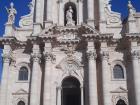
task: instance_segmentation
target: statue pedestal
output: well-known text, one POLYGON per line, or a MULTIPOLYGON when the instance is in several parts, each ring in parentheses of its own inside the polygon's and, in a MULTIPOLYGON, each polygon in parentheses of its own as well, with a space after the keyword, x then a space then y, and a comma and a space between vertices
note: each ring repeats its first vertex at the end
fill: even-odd
POLYGON ((75 21, 68 21, 66 25, 67 26, 75 26, 75 21))

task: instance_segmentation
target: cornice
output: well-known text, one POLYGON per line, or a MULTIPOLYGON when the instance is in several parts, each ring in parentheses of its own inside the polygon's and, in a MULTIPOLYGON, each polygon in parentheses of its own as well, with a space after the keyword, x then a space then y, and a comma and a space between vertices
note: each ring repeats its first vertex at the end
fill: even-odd
POLYGON ((130 40, 131 41, 139 41, 140 39, 140 33, 126 33, 125 35, 126 39, 130 40))

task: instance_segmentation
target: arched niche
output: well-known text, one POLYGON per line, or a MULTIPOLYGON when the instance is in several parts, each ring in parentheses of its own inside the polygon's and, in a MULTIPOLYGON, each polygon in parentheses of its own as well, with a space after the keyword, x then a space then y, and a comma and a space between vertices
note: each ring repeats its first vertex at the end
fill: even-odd
POLYGON ((77 24, 77 11, 76 4, 72 2, 67 2, 66 4, 65 2, 64 9, 64 25, 66 26, 67 21, 66 18, 66 14, 70 6, 72 7, 73 12, 72 16, 73 14, 73 19, 75 23, 76 26, 77 24))
POLYGON ((62 82, 62 86, 60 87, 62 87, 61 96, 62 105, 81 105, 81 95, 80 82, 74 77, 71 76, 64 78, 62 82))

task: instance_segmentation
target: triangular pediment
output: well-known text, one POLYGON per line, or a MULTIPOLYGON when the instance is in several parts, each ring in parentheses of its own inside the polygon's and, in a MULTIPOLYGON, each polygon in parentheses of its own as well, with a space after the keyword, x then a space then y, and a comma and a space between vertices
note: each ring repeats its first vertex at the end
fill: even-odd
POLYGON ((24 94, 28 94, 28 92, 23 89, 21 89, 12 94, 15 95, 24 94))
POLYGON ((122 87, 118 87, 118 88, 110 92, 113 93, 127 93, 128 91, 128 90, 122 87))

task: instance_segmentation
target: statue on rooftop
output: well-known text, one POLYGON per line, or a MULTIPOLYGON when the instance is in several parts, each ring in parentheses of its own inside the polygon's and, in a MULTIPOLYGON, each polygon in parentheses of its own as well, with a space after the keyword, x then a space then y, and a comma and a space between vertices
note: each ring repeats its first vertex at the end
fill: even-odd
POLYGON ((7 8, 6 6, 6 8, 8 15, 8 23, 13 24, 15 21, 15 16, 17 13, 16 8, 15 10, 14 5, 12 1, 10 4, 10 8, 7 8))
POLYGON ((128 2, 128 4, 129 16, 133 16, 136 12, 136 11, 132 4, 130 0, 128 2))

